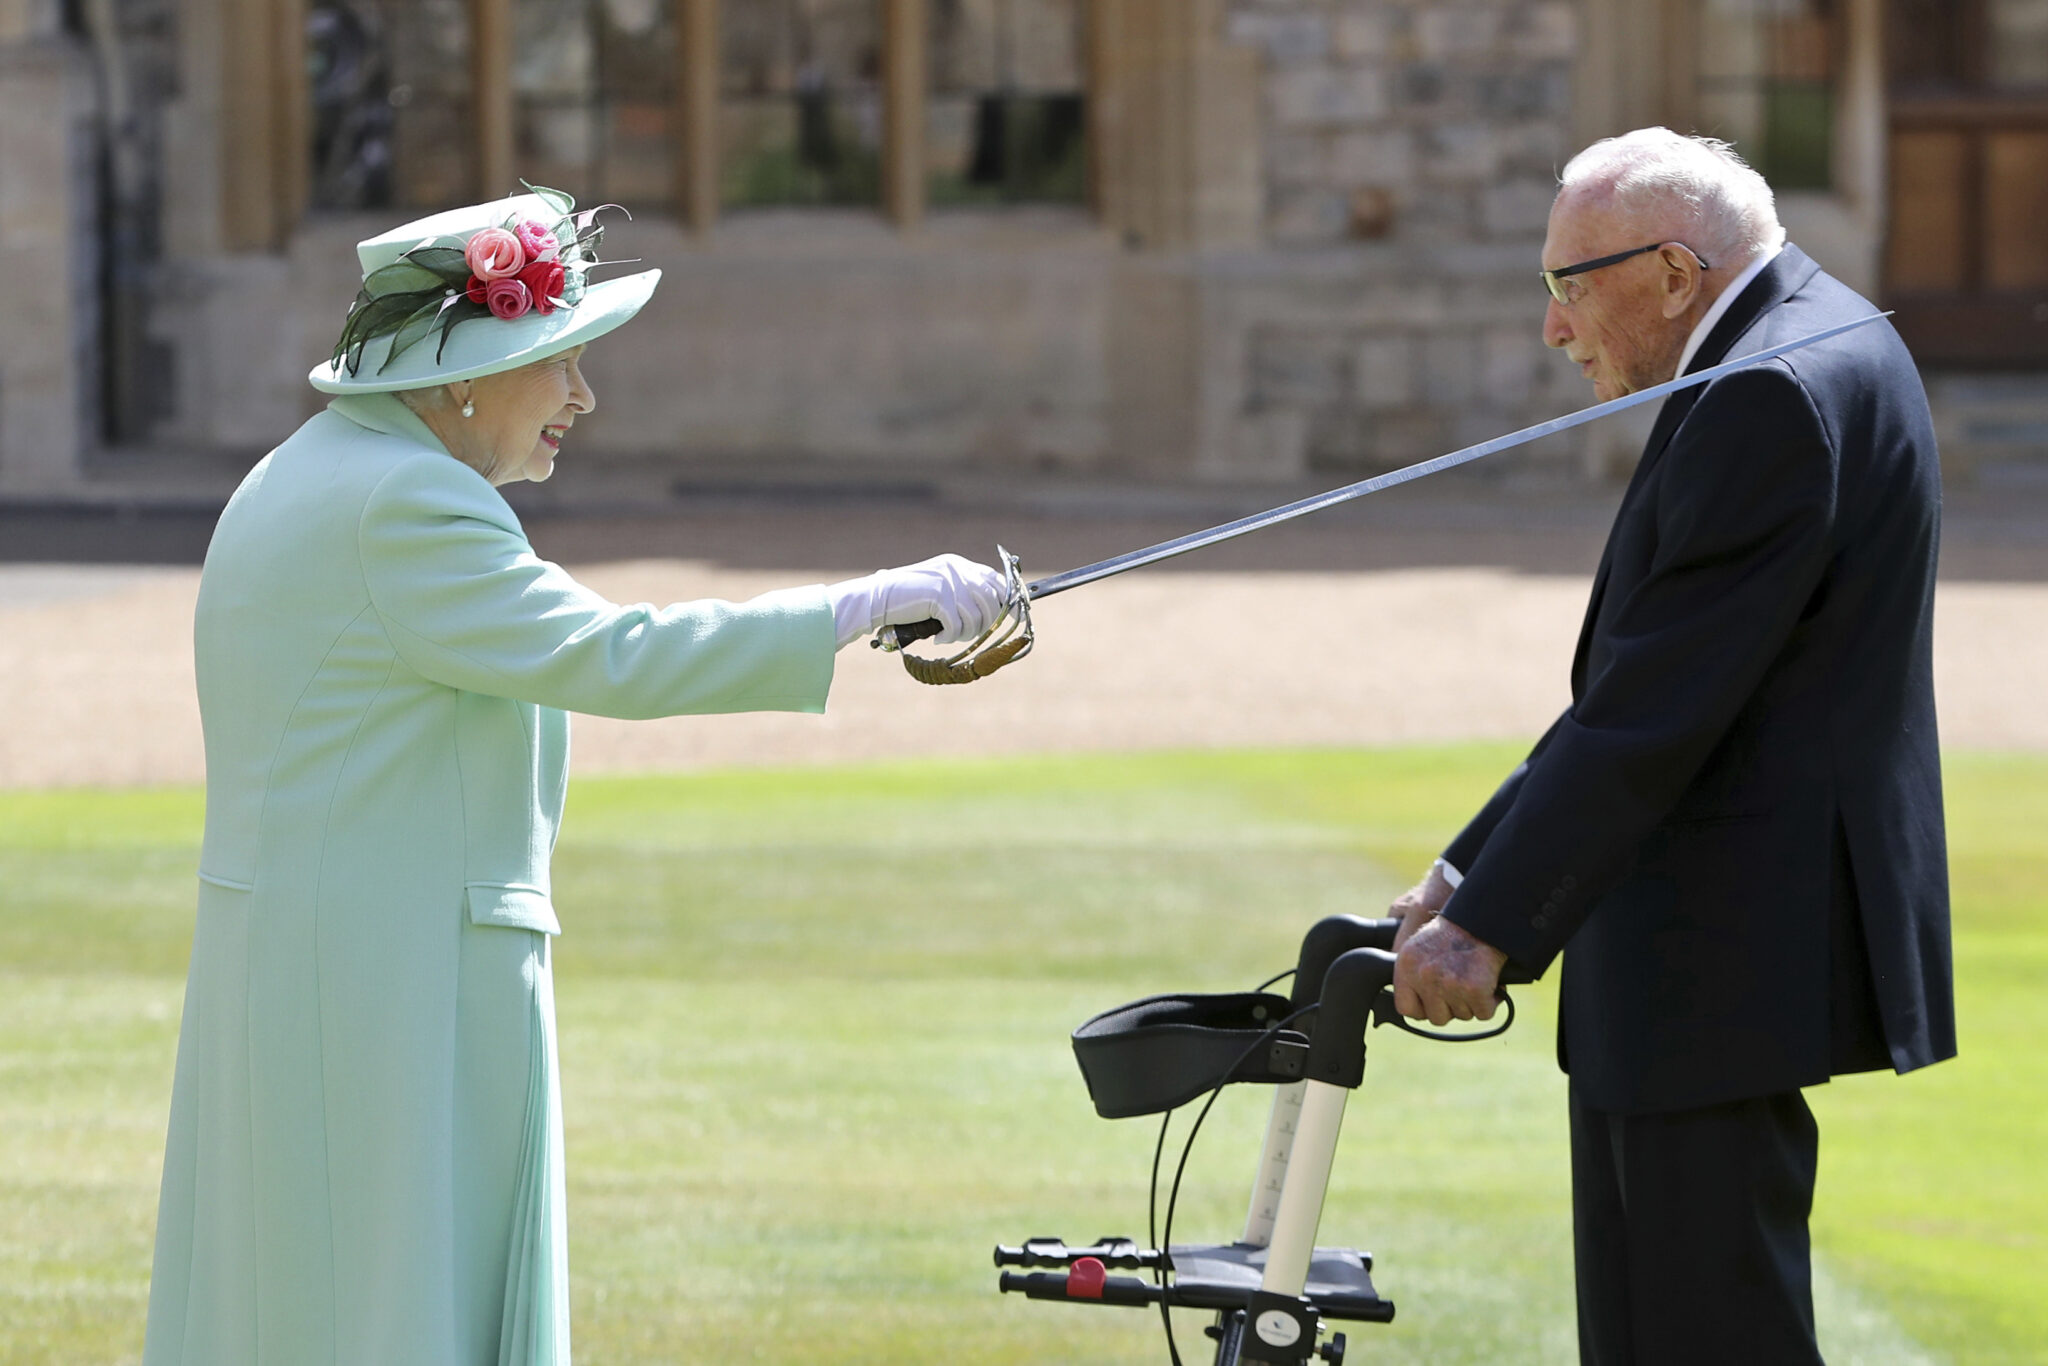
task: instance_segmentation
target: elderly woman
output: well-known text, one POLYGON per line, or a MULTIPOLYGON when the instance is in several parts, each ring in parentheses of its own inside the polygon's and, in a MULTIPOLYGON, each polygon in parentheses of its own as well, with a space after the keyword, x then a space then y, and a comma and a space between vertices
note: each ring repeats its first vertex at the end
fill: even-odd
POLYGON ((545 192, 432 216, 359 244, 365 285, 335 359, 310 375, 334 400, 253 470, 224 513, 204 565, 194 637, 209 779, 198 910, 168 1135, 144 1358, 147 1365, 559 1366, 569 1361, 562 1122, 552 999, 549 859, 564 801, 569 710, 625 717, 756 710, 823 711, 837 649, 883 624, 937 617, 954 640, 977 633, 1003 610, 997 572, 953 556, 837 585, 792 588, 742 603, 615 606, 535 554, 496 484, 545 479, 594 397, 582 371, 585 345, 629 320, 652 294, 659 271, 589 284, 591 224, 545 192))

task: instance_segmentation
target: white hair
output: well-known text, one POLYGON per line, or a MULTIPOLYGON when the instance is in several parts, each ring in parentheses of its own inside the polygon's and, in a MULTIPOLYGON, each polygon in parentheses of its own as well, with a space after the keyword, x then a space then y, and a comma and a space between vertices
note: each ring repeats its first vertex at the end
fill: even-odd
POLYGON ((1678 239, 1713 265, 1739 269, 1760 255, 1778 250, 1786 238, 1769 184, 1735 152, 1729 143, 1712 137, 1682 135, 1662 127, 1651 127, 1595 142, 1568 162, 1559 177, 1561 194, 1580 187, 1606 190, 1621 211, 1649 222, 1672 222, 1678 239))

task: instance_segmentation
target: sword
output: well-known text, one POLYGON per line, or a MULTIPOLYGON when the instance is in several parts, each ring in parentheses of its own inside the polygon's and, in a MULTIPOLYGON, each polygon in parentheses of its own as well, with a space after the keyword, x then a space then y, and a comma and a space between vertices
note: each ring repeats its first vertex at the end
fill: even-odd
MULTIPOLYGON (((1707 368, 1455 451, 1287 504, 1018 586, 1022 602, 1030 602, 1245 535, 1535 441, 1670 395, 1843 334, 1892 315, 1878 312, 1707 368)), ((891 651, 938 633, 943 628, 936 619, 884 628, 871 644, 891 651)))

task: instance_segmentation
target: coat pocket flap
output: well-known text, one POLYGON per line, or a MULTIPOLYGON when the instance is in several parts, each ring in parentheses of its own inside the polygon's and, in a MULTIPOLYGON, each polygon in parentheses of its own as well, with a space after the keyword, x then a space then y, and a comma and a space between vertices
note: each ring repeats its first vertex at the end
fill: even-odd
POLYGON ((473 883, 466 888, 470 918, 473 924, 530 930, 559 936, 560 925, 548 894, 535 888, 473 883))

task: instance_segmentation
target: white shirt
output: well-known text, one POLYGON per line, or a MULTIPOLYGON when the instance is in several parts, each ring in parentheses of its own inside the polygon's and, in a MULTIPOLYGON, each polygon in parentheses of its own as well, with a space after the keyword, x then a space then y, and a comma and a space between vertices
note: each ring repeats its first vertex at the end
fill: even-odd
POLYGON ((1783 250, 1782 244, 1778 249, 1754 258, 1717 298, 1691 333, 1683 350, 1673 377, 1685 375, 1692 359, 1713 329, 1744 290, 1783 250))

